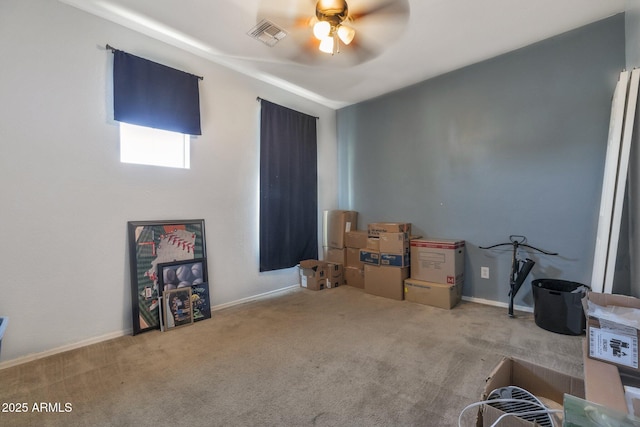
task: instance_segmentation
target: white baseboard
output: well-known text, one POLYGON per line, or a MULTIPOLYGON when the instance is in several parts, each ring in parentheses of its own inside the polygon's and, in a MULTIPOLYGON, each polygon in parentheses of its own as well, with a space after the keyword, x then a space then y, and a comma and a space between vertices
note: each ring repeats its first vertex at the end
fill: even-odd
POLYGON ((118 331, 70 344, 66 345, 42 352, 27 355, 3 362, 0 362, 0 370, 29 362, 35 360, 83 347, 123 336, 128 335, 132 333, 132 329, 127 330, 118 331))
MULTIPOLYGON (((0 370, 29 362, 86 346, 131 334, 133 329, 118 331, 63 346, 37 353, 31 354, 13 359, 4 362, 0 362, 0 370)), ((254 301, 266 298, 275 294, 291 290, 300 287, 297 284, 267 292, 227 303, 214 306, 211 310, 213 312, 254 301)))
POLYGON ((212 307, 212 312, 221 310, 242 304, 266 298, 273 295, 291 290, 300 287, 299 284, 292 285, 282 288, 257 295, 244 298, 227 303, 217 305, 212 307))
MULTIPOLYGON (((133 329, 118 331, 59 347, 39 353, 31 354, 3 362, 0 362, 0 370, 64 352, 131 334, 133 329)), ((263 299, 284 292, 296 289, 300 286, 296 284, 268 292, 218 305, 212 307, 212 312, 218 311, 246 303, 263 299)), ((463 296, 462 299, 466 301, 499 307, 508 308, 508 303, 499 302, 480 298, 469 297, 463 296)), ((528 312, 533 312, 533 308, 529 307, 516 305, 514 309, 519 311, 528 312)))
MULTIPOLYGON (((476 303, 499 307, 508 308, 508 303, 501 302, 490 300, 479 298, 462 296, 462 300, 476 303)), ((514 310, 525 312, 533 313, 533 308, 526 306, 514 305, 514 310)))

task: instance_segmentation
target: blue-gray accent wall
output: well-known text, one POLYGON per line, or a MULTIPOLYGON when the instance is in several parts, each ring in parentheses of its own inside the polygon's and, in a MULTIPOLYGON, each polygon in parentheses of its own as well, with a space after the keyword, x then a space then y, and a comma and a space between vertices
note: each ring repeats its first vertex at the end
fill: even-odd
POLYGON ((590 283, 613 91, 620 72, 625 68, 625 38, 624 15, 620 14, 501 56, 451 72, 379 98, 343 108, 337 112, 340 208, 358 210, 360 229, 370 222, 385 221, 412 222, 414 233, 430 237, 465 239, 466 245, 464 296, 508 303, 511 248, 487 251, 478 247, 509 241, 509 234, 525 235, 531 245, 560 253, 554 257, 525 251, 520 254, 537 262, 515 301, 517 305, 533 307, 530 281, 539 278, 553 278, 590 283), (480 279, 480 267, 490 267, 490 279, 480 279))

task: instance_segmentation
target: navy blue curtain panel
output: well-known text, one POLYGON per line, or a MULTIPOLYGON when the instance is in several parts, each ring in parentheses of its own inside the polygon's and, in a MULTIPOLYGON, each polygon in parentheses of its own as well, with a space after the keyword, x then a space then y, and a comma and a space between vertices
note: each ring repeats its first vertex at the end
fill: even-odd
POLYGON ((198 77, 118 50, 114 50, 113 80, 114 94, 114 119, 121 122, 193 135, 201 135, 198 77))
POLYGON ((260 267, 260 271, 269 271, 293 267, 304 259, 317 259, 318 253, 317 228, 317 147, 316 118, 267 101, 262 99, 261 106, 260 160, 260 267))

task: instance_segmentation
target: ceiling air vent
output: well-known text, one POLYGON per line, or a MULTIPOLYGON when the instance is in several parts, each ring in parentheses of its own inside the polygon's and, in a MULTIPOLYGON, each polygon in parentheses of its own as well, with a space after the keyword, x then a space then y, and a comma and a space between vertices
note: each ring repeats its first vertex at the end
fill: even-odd
POLYGON ((271 47, 272 47, 279 41, 284 38, 287 34, 285 31, 266 19, 263 19, 253 28, 246 34, 262 42, 271 47))

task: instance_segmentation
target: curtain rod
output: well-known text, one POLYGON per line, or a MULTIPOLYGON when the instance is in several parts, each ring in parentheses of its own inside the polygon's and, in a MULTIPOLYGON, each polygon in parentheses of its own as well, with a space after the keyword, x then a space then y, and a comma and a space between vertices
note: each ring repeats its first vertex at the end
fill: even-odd
MULTIPOLYGON (((313 116, 305 113, 301 113, 314 118, 318 120, 319 120, 319 117, 317 116, 313 116)), ((256 101, 259 102, 260 102, 264 99, 260 97, 256 97, 256 101)), ((266 101, 271 102, 271 101, 266 100, 266 101)), ((283 108, 287 108, 289 107, 285 107, 283 108)), ((293 111, 295 111, 294 109, 293 111)))
MULTIPOLYGON (((115 51, 120 50, 113 47, 108 44, 105 45, 106 49, 112 51, 110 52, 115 53, 115 51)), ((200 80, 204 80, 205 79, 201 76, 195 75, 196 74, 186 73, 192 75, 196 77, 200 80)))

